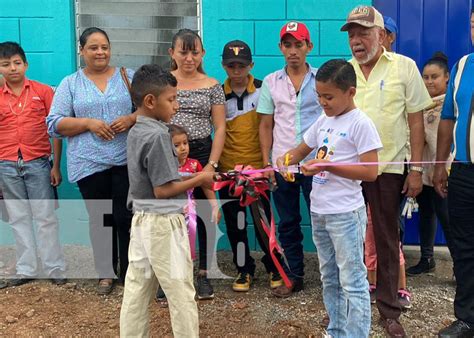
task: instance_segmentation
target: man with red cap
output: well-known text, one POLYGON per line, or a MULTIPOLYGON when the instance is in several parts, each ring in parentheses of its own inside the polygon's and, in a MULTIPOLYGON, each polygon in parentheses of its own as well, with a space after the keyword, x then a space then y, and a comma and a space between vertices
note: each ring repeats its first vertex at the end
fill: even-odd
POLYGON ((386 34, 383 17, 373 6, 359 6, 352 10, 340 31, 348 31, 349 43, 353 57, 350 61, 354 67, 357 77, 357 91, 355 97, 356 106, 366 113, 374 122, 382 141, 383 148, 379 153, 379 167, 377 180, 373 182, 363 182, 362 185, 367 201, 370 205, 377 256, 377 285, 376 302, 383 325, 389 337, 405 337, 405 332, 399 321, 401 310, 397 295, 399 271, 399 228, 398 217, 402 194, 408 197, 415 197, 422 191, 422 176, 423 168, 418 164, 410 164, 406 170, 404 164, 407 152, 408 130, 412 162, 421 162, 424 144, 424 126, 422 110, 431 105, 432 101, 414 61, 403 55, 387 52, 382 45, 386 34))
MULTIPOLYGON (((261 116, 261 121, 259 127, 259 136, 263 163, 268 167, 275 167, 277 158, 281 156, 289 149, 296 147, 301 141, 304 134, 320 115, 322 110, 315 92, 315 78, 317 69, 313 68, 307 63, 306 59, 313 47, 308 28, 302 22, 289 22, 283 26, 280 32, 280 39, 279 48, 285 58, 286 64, 284 68, 266 76, 262 85, 257 111, 261 116)), ((268 175, 277 182, 278 188, 273 194, 275 203, 280 219, 278 226, 279 239, 284 250, 289 267, 285 266, 286 272, 292 281, 292 287, 283 285, 276 288, 271 292, 278 297, 286 297, 303 289, 304 264, 303 259, 303 234, 301 230, 300 197, 300 191, 302 190, 309 214, 309 196, 312 184, 312 177, 306 177, 299 173, 295 173, 295 182, 286 182, 279 173, 271 171, 268 175)), ((316 154, 312 153, 307 158, 314 158, 316 154)))

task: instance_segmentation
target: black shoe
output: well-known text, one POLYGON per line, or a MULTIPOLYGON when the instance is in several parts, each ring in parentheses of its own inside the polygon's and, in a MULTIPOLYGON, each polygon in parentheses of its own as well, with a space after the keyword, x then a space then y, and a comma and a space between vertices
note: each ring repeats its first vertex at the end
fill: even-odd
POLYGON ((23 285, 28 283, 34 280, 35 279, 25 276, 21 275, 17 275, 16 278, 11 279, 7 280, 7 286, 10 287, 14 287, 23 285))
POLYGON ((6 288, 8 285, 7 281, 3 280, 0 280, 0 289, 6 288))
POLYGON ((198 299, 202 300, 207 299, 213 299, 214 297, 214 293, 213 288, 209 280, 206 275, 198 275, 197 280, 197 295, 198 299))
POLYGON ((59 285, 57 286, 66 284, 67 280, 64 275, 60 270, 54 270, 49 276, 52 283, 52 284, 59 285))
POLYGON ((438 336, 438 337, 443 338, 463 338, 474 337, 474 327, 461 320, 457 320, 454 322, 449 326, 439 331, 438 336))
POLYGON ((275 289, 280 286, 285 284, 281 276, 278 271, 276 272, 270 272, 270 287, 271 289, 275 289))
POLYGON ((417 265, 410 267, 406 270, 406 274, 409 276, 415 276, 420 274, 425 273, 431 272, 435 270, 436 264, 434 258, 429 259, 425 258, 420 258, 420 260, 417 265))
POLYGON ((156 299, 159 300, 159 299, 166 298, 166 296, 162 288, 161 287, 160 285, 159 287, 156 294, 156 299))
POLYGON ((164 308, 168 307, 168 304, 166 296, 161 286, 159 286, 155 298, 156 302, 158 303, 160 307, 164 308))
POLYGON ((245 292, 249 291, 251 284, 252 284, 253 276, 248 273, 239 273, 238 276, 233 283, 232 287, 234 291, 239 292, 245 292))

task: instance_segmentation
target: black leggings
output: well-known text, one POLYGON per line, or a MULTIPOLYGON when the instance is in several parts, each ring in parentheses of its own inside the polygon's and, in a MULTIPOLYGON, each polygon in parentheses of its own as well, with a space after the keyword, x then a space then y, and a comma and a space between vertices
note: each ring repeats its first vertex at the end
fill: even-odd
POLYGON ((89 228, 95 264, 95 268, 100 278, 114 278, 117 274, 122 282, 125 278, 128 265, 128 250, 130 238, 130 230, 132 214, 127 208, 126 204, 129 186, 127 166, 116 166, 101 172, 95 173, 82 179, 77 182, 89 215, 89 228), (105 200, 112 201, 112 214, 103 211, 107 201, 102 206, 95 200, 105 200), (110 237, 110 231, 108 227, 112 227, 112 237, 110 237))
MULTIPOLYGON (((199 250, 199 270, 208 270, 210 261, 213 256, 213 252, 216 241, 216 228, 215 224, 211 224, 210 213, 205 211, 205 209, 209 210, 206 204, 202 203, 202 201, 207 199, 202 189, 200 188, 194 188, 194 197, 198 205, 197 212, 198 215, 197 220, 197 226, 199 250), (203 208, 199 208, 200 205, 203 208)), ((203 167, 208 163, 212 145, 212 140, 210 136, 206 138, 189 141, 190 149, 189 159, 190 158, 198 160, 203 167)))
POLYGON ((452 251, 451 244, 451 232, 449 224, 448 206, 448 202, 446 198, 443 198, 436 193, 433 187, 424 185, 421 193, 416 197, 419 205, 419 225, 420 243, 421 257, 429 259, 433 257, 433 250, 437 228, 437 219, 440 221, 446 240, 448 248, 452 251))

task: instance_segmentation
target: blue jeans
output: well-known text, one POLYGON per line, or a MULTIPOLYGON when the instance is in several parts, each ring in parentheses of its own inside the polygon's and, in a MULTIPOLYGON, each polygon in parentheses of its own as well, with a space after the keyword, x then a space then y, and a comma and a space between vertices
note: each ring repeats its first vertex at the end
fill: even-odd
POLYGON ((21 158, 17 161, 0 161, 1 186, 9 218, 9 222, 13 231, 16 244, 16 255, 17 261, 16 266, 17 274, 35 278, 38 272, 37 250, 43 265, 43 270, 48 276, 55 270, 65 271, 65 263, 59 240, 59 228, 54 209, 54 195, 50 180, 50 174, 51 168, 47 157, 42 157, 25 163, 21 158), (36 234, 33 225, 33 219, 36 224, 36 234))
POLYGON ((367 271, 363 260, 364 256, 363 248, 367 219, 365 206, 351 212, 327 215, 312 213, 313 240, 317 248, 321 277, 323 285, 323 300, 330 319, 330 323, 327 330, 330 337, 368 337, 371 323, 371 309, 367 278, 367 271))
POLYGON ((278 237, 285 254, 289 267, 290 272, 284 263, 285 271, 291 279, 302 279, 304 275, 303 235, 300 223, 302 219, 300 212, 300 191, 302 190, 304 198, 306 202, 308 211, 310 210, 310 200, 309 196, 312 188, 312 176, 307 177, 301 174, 295 174, 295 182, 286 182, 279 173, 275 173, 278 188, 273 194, 275 205, 279 215, 280 221, 278 225, 278 237))

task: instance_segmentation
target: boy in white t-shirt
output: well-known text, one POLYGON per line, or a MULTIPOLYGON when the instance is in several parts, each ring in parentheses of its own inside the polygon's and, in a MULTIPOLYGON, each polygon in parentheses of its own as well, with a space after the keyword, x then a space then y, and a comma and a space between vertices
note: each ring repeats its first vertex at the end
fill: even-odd
POLYGON ((288 152, 276 161, 286 177, 285 159, 288 155, 290 161, 286 165, 295 164, 304 159, 313 149, 317 148, 316 157, 301 166, 304 175, 313 176, 311 199, 311 212, 313 232, 313 239, 317 249, 323 286, 323 298, 330 320, 327 332, 332 337, 348 336, 366 337, 370 334, 371 314, 366 268, 363 261, 363 246, 367 221, 366 209, 360 181, 374 181, 377 177, 378 165, 336 165, 340 163, 378 162, 377 151, 383 147, 373 122, 361 111, 355 107, 353 99, 356 92, 356 75, 352 65, 344 60, 330 60, 320 67, 316 76, 316 91, 325 113, 306 132, 300 145, 288 152))

